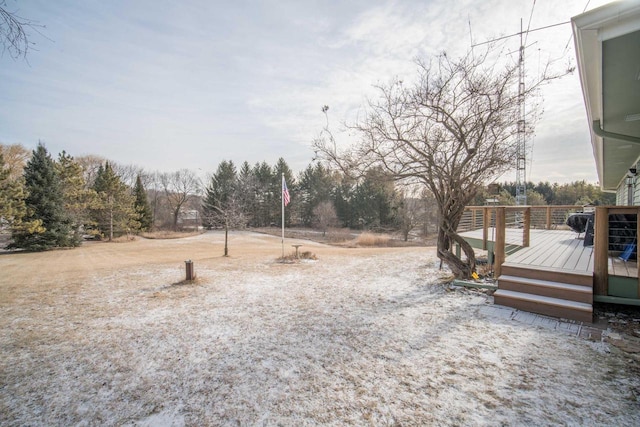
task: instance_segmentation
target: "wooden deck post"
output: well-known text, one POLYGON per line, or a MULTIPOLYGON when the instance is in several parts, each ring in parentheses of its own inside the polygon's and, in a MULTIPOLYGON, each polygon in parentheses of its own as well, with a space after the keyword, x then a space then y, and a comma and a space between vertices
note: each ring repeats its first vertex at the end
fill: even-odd
POLYGON ((488 231, 489 225, 491 218, 491 212, 488 207, 484 207, 483 210, 483 245, 482 249, 487 250, 488 231))
POLYGON ((530 236, 531 214, 531 209, 532 208, 528 207, 524 209, 523 226, 523 247, 529 247, 530 245, 530 236))
POLYGON ((494 277, 497 278, 501 275, 501 267, 504 262, 505 258, 506 211, 506 210, 503 206, 496 208, 496 221, 495 228, 496 232, 494 248, 494 277))
POLYGON ((476 209, 474 208, 471 209, 472 219, 472 230, 475 230, 476 228, 476 209))
POLYGON ((608 295, 608 245, 609 247, 608 236, 609 232, 608 227, 608 207, 596 207, 595 214, 594 241, 594 249, 593 253, 594 259, 594 286, 593 291, 594 295, 608 295))
POLYGON ((552 225, 551 220, 552 216, 551 215, 551 206, 547 206, 546 211, 546 229, 549 230, 550 230, 552 225))

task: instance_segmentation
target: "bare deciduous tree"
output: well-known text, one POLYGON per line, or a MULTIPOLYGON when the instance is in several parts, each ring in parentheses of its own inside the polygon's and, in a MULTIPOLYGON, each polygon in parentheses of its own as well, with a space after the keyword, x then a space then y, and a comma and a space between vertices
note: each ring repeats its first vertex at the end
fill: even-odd
POLYGON ((420 222, 425 220, 425 214, 422 208, 424 205, 423 201, 418 198, 409 196, 402 194, 401 201, 396 213, 396 219, 399 229, 402 234, 404 241, 408 241, 409 234, 417 227, 420 222))
POLYGON ((224 228, 225 233, 224 246, 224 255, 225 257, 229 256, 228 239, 228 233, 230 229, 243 229, 246 225, 249 219, 243 211, 242 203, 237 192, 235 192, 229 196, 225 202, 218 205, 213 205, 202 214, 206 216, 205 221, 211 224, 221 224, 224 228))
POLYGON ((131 188, 135 186, 138 175, 144 177, 145 173, 143 168, 139 166, 130 164, 120 164, 114 163, 112 167, 116 173, 127 186, 131 188))
POLYGON ((107 159, 101 156, 93 155, 83 155, 75 158, 75 160, 82 168, 85 181, 88 187, 93 186, 99 170, 101 166, 107 162, 107 159))
POLYGON ((0 154, 4 156, 5 167, 9 172, 9 177, 13 180, 17 179, 22 175, 24 167, 31 156, 31 151, 19 144, 14 144, 8 145, 0 144, 0 154))
POLYGON ((188 202, 199 195, 201 186, 200 181, 192 171, 185 169, 170 173, 164 173, 160 174, 160 181, 165 194, 165 199, 172 212, 173 226, 174 230, 177 230, 179 216, 182 208, 187 206, 188 202))
POLYGON ((26 57, 29 49, 33 44, 29 39, 28 29, 38 31, 36 27, 43 27, 30 19, 26 19, 18 15, 17 11, 9 10, 5 0, 0 0, 0 42, 3 48, 3 53, 6 52, 13 58, 26 57))
MULTIPOLYGON (((359 142, 347 150, 338 150, 336 142, 327 127, 313 143, 321 156, 346 171, 361 171, 374 166, 380 166, 393 174, 397 180, 408 180, 425 186, 434 195, 439 211, 437 254, 458 277, 469 277, 475 269, 474 249, 456 231, 466 205, 471 201, 482 184, 514 167, 516 160, 516 136, 519 125, 522 132, 532 132, 537 109, 529 104, 527 124, 519 122, 518 65, 506 65, 495 59, 494 53, 488 48, 481 56, 471 52, 456 61, 442 53, 429 63, 418 62, 419 76, 414 84, 406 86, 399 79, 388 85, 378 87, 379 97, 368 102, 362 119, 350 127, 362 136, 359 142), (456 242, 462 249, 467 259, 458 258, 451 249, 456 242)), ((534 94, 541 83, 554 77, 544 74, 528 85, 527 94, 534 94)))
POLYGON ((330 201, 323 201, 318 204, 313 210, 314 223, 316 227, 321 229, 324 237, 329 227, 333 226, 338 223, 338 218, 334 204, 330 201))

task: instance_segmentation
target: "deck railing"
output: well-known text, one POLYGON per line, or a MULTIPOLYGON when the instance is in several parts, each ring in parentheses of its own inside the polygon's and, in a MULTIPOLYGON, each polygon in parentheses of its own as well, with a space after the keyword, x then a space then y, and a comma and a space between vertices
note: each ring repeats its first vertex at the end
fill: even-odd
MULTIPOLYGON (((637 248, 638 236, 638 229, 637 224, 640 212, 640 207, 632 206, 604 206, 596 207, 594 237, 594 295, 607 295, 609 288, 609 279, 611 258, 617 259, 621 258, 636 269, 637 277, 640 277, 640 265, 637 248), (626 249, 630 252, 625 254, 626 249)), ((637 292, 640 296, 640 282, 639 280, 637 292)))
MULTIPOLYGON (((585 211, 582 206, 565 205, 561 206, 468 206, 458 228, 459 232, 483 229, 483 250, 488 248, 487 242, 493 241, 494 273, 497 278, 501 273, 501 267, 505 260, 507 243, 528 247, 530 242, 530 232, 531 228, 546 229, 561 229, 567 227, 565 223, 568 216, 572 213, 585 211), (519 233, 509 232, 511 241, 507 242, 507 229, 517 229, 519 233)), ((637 248, 638 242, 638 223, 640 219, 640 206, 599 206, 595 208, 593 253, 594 295, 605 296, 609 293, 609 275, 620 276, 612 273, 610 267, 612 263, 624 263, 628 277, 638 278, 637 296, 640 296, 640 252, 637 248)))
POLYGON ((483 232, 483 250, 488 248, 487 242, 491 240, 495 242, 493 247, 494 255, 494 267, 496 278, 500 274, 501 266, 505 259, 506 255, 505 249, 507 244, 511 244, 526 247, 530 245, 530 229, 551 229, 566 227, 565 222, 570 213, 583 212, 583 206, 571 205, 551 205, 549 206, 467 206, 458 227, 458 232, 470 231, 482 228, 483 232), (518 229, 520 233, 510 233, 510 242, 506 241, 507 236, 506 229, 518 229))

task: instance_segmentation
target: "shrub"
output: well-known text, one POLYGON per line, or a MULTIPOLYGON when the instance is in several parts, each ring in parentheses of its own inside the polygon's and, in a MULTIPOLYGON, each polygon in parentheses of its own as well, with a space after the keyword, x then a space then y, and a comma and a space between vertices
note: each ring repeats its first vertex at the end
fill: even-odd
POLYGON ((359 246, 373 247, 374 246, 388 246, 390 239, 389 235, 383 234, 376 234, 368 232, 364 232, 358 236, 355 240, 355 244, 359 246))
POLYGON ((345 228, 330 228, 326 234, 328 241, 334 243, 338 243, 347 241, 353 238, 352 237, 350 230, 345 228))

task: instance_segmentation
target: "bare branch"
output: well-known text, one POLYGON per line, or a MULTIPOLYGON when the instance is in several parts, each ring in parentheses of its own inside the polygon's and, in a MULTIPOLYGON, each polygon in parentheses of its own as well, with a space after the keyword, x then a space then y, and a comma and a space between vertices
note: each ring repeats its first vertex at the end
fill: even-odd
POLYGON ((35 44, 29 40, 28 29, 34 30, 40 34, 38 28, 44 28, 44 26, 40 25, 33 21, 23 18, 17 14, 17 11, 12 11, 7 9, 6 1, 2 0, 0 3, 0 42, 3 48, 3 54, 6 53, 14 59, 21 57, 26 57, 29 49, 35 44))
MULTIPOLYGON (((473 249, 455 232, 465 207, 473 198, 481 186, 515 166, 519 114, 518 75, 517 64, 507 64, 490 46, 483 52, 471 52, 459 59, 453 59, 442 53, 428 62, 418 61, 418 80, 411 86, 406 88, 400 79, 378 87, 378 97, 365 103, 364 116, 348 127, 360 135, 358 143, 348 149, 339 151, 334 137, 327 125, 313 143, 320 157, 351 176, 355 170, 361 173, 371 167, 380 167, 398 180, 420 181, 432 193, 438 205, 440 220, 438 255, 459 275, 468 277, 475 267, 473 249), (450 252, 453 242, 460 244, 468 260, 463 262, 450 252)), ((527 99, 536 99, 541 85, 566 73, 551 73, 548 66, 541 76, 529 83, 526 93, 527 99)), ((538 104, 532 104, 528 110, 526 133, 532 133, 538 114, 538 104)))

